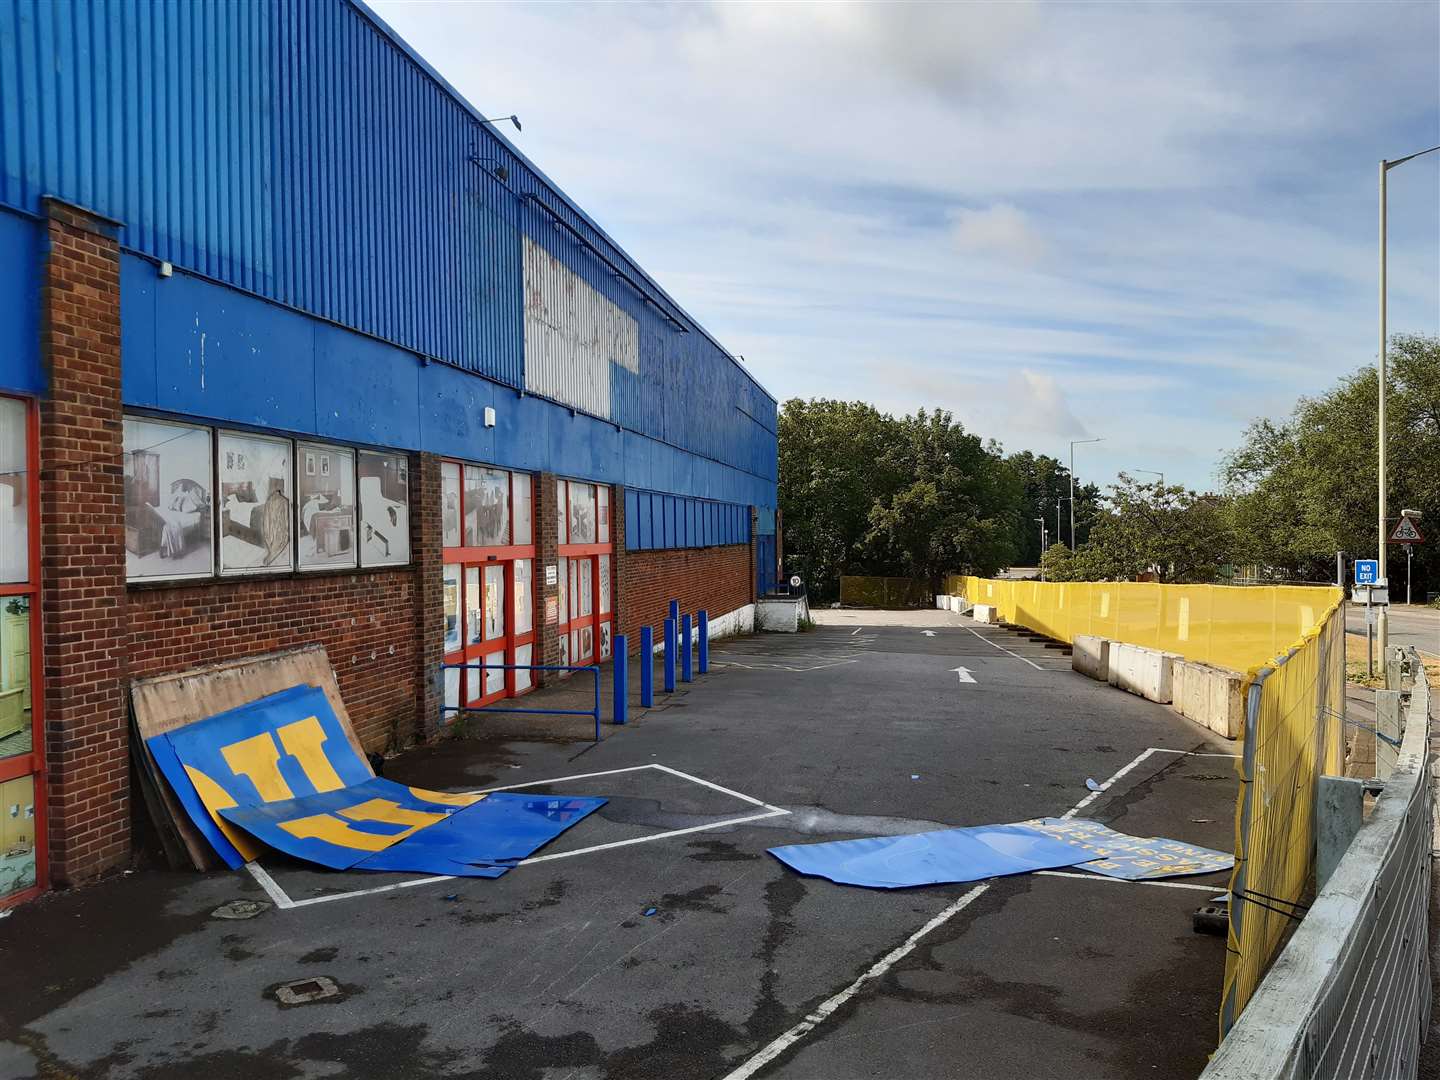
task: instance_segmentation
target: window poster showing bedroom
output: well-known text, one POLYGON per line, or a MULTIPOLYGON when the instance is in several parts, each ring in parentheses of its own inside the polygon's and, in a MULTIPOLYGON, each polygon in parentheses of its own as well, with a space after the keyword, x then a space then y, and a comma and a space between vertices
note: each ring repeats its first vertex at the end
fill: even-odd
POLYGON ((407 455, 253 433, 222 430, 177 421, 130 416, 124 422, 127 572, 131 583, 408 565, 410 561, 409 472, 407 455))
POLYGON ((128 576, 132 579, 202 577, 213 573, 211 439, 209 429, 167 422, 126 419, 124 435, 124 482, 126 505, 125 538, 128 576))

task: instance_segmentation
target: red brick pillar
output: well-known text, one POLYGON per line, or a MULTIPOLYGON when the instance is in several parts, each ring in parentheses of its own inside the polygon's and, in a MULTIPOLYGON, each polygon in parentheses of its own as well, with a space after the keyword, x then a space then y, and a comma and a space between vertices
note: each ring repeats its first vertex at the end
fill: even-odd
POLYGON ((49 391, 42 403, 40 455, 41 513, 41 597, 50 866, 54 884, 80 883, 127 862, 130 855, 129 728, 123 693, 126 585, 121 382, 118 225, 66 204, 46 199, 47 237, 41 300, 41 352, 48 371, 49 391))
MULTIPOLYGON (((555 474, 539 473, 535 493, 533 516, 537 554, 537 564, 534 569, 534 589, 537 605, 536 618, 537 664, 554 666, 560 663, 559 641, 556 624, 547 618, 547 608, 552 597, 558 607, 559 588, 558 575, 558 488, 555 474), (549 572, 553 568, 556 572, 556 581, 550 584, 549 572)), ((534 672, 537 686, 555 682, 558 673, 534 672)))
MULTIPOLYGON (((444 649, 443 538, 441 480, 441 458, 433 453, 422 453, 410 457, 410 506, 412 555, 415 575, 417 659, 414 738, 423 739, 439 729, 443 696, 440 666, 444 649)), ((401 741, 413 733, 396 731, 396 740, 401 741)))

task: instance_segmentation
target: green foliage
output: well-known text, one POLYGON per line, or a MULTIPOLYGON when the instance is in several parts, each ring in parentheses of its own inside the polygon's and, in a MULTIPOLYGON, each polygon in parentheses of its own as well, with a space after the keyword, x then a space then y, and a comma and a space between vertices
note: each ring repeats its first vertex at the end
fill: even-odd
MULTIPOLYGON (((1011 455, 1005 460, 1022 484, 1024 501, 1015 537, 1017 566, 1036 566, 1041 562, 1040 534, 1035 518, 1043 518, 1052 532, 1052 541, 1065 544, 1070 539, 1069 494, 1070 475, 1068 468, 1058 460, 1047 455, 1021 451, 1011 455), (1060 511, 1060 532, 1055 534, 1057 505, 1060 511)), ((1077 484, 1075 491, 1075 532, 1077 544, 1083 544, 1100 512, 1100 489, 1094 484, 1077 484)))
MULTIPOLYGON (((1249 428, 1241 446, 1225 459, 1221 473, 1227 493, 1234 498, 1237 534, 1247 540, 1243 557, 1283 576, 1312 580, 1333 580, 1335 551, 1342 550, 1354 557, 1373 557, 1377 547, 1377 378, 1374 366, 1366 366, 1320 397, 1302 399, 1286 421, 1257 420, 1249 428)), ((1402 508, 1423 510, 1422 532, 1440 531, 1440 338, 1401 334, 1391 339, 1388 395, 1388 507, 1393 520, 1402 508)), ((1440 560, 1433 537, 1414 552, 1415 591, 1423 595, 1425 583, 1440 580, 1440 560)), ((1404 553, 1392 546, 1391 585, 1401 582, 1404 553)))
POLYGON ((997 453, 940 410, 895 418, 860 402, 791 399, 780 414, 780 497, 788 561, 818 595, 834 595, 841 573, 907 576, 937 582, 948 572, 992 573, 1011 561, 1022 496, 1021 483, 997 453))

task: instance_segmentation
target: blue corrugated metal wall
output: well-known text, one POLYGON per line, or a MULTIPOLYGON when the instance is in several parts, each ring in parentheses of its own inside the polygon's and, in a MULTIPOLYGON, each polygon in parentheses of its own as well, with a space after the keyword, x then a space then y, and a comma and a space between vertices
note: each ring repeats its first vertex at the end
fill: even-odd
MULTIPOLYGON (((513 387, 523 387, 521 230, 535 238, 640 323, 642 357, 639 378, 617 368, 611 417, 626 429, 747 473, 774 488, 776 403, 590 220, 465 106, 363 8, 343 0, 148 2, 144 0, 0 0, 0 203, 34 215, 45 193, 75 202, 122 223, 122 243, 133 250, 513 387)), ((282 357, 273 371, 251 362, 231 379, 234 394, 259 386, 244 412, 263 415, 273 394, 270 375, 286 380, 282 357)), ((215 378, 227 362, 216 356, 215 378)))
POLYGON ((657 492, 626 489, 626 546, 629 551, 749 544, 749 506, 674 496, 657 492))

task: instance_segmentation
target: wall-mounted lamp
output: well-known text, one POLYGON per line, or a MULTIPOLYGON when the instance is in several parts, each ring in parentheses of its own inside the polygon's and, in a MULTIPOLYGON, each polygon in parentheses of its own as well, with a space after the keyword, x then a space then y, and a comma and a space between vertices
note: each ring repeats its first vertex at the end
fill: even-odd
POLYGON ((168 278, 172 276, 173 272, 173 266, 171 262, 167 261, 161 261, 158 266, 158 275, 162 278, 168 278))
POLYGON ((521 123, 516 115, 512 114, 508 116, 481 120, 481 124, 497 125, 506 121, 510 121, 514 126, 517 131, 523 131, 521 123))

